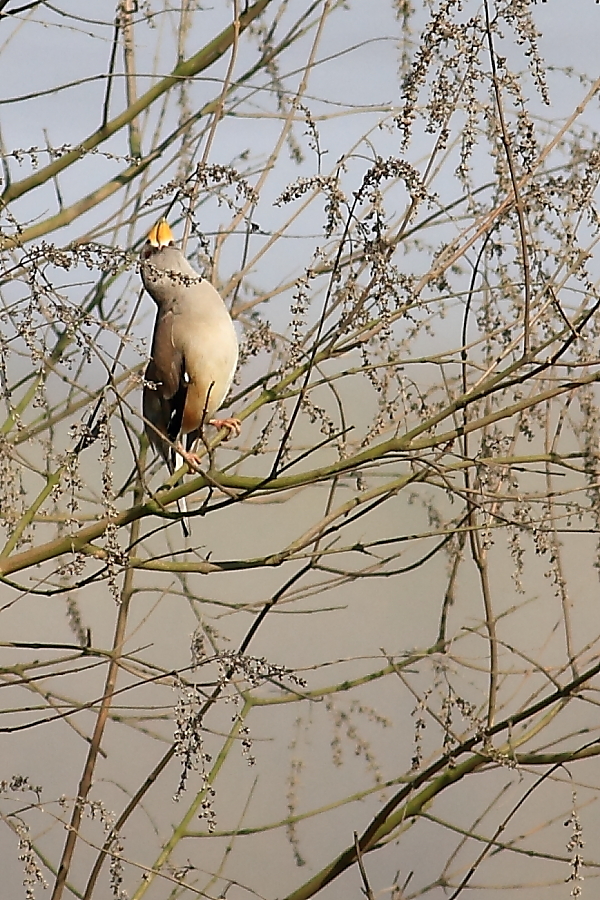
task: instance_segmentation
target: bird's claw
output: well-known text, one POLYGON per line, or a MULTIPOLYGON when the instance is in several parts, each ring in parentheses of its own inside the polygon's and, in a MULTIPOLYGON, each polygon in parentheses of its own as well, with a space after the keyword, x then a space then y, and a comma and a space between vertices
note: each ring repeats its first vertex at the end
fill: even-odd
POLYGON ((225 428, 228 429, 229 433, 225 439, 227 440, 233 436, 238 437, 241 432, 241 422, 238 418, 230 417, 231 418, 217 419, 210 419, 208 423, 219 429, 225 428))
POLYGON ((187 464, 191 471, 200 472, 201 456, 184 448, 182 444, 178 442, 175 447, 177 453, 187 464))

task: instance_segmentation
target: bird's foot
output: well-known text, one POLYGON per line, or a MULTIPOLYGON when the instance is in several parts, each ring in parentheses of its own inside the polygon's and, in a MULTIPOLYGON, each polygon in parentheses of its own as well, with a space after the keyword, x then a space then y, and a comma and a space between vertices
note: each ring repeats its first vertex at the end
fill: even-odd
POLYGON ((227 440, 233 436, 238 437, 241 432, 241 422, 238 418, 230 417, 231 418, 217 419, 210 419, 208 423, 219 429, 225 428, 229 430, 229 433, 225 439, 227 440))
POLYGON ((175 446, 176 453, 186 462, 191 471, 200 472, 201 459, 200 455, 192 452, 184 448, 180 441, 175 446))

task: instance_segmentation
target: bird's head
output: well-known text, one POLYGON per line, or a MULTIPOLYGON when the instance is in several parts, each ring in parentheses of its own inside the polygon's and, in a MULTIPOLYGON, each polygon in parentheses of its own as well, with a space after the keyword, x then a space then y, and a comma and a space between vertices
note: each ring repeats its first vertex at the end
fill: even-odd
POLYGON ((173 233, 167 221, 163 218, 156 223, 149 233, 142 249, 140 271, 144 285, 157 304, 171 304, 185 295, 186 289, 202 281, 202 277, 195 271, 179 248, 175 245, 173 233))

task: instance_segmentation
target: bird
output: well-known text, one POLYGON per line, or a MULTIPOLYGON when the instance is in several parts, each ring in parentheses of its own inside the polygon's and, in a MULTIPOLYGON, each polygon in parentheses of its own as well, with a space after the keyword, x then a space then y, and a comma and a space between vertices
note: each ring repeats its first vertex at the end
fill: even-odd
MULTIPOLYGON (((179 456, 195 471, 201 459, 192 449, 205 424, 228 429, 230 435, 240 435, 241 425, 239 418, 214 418, 228 392, 238 363, 238 340, 230 314, 217 290, 192 267, 181 250, 175 244, 173 233, 167 221, 163 217, 150 231, 141 253, 140 274, 145 288, 157 306, 150 358, 145 372, 142 407, 145 430, 151 444, 165 462, 171 474, 180 466, 179 456), (186 446, 181 442, 185 435, 186 446)), ((183 515, 182 524, 184 535, 189 536, 189 524, 183 515)), ((185 514, 185 500, 178 505, 181 512, 185 514)))

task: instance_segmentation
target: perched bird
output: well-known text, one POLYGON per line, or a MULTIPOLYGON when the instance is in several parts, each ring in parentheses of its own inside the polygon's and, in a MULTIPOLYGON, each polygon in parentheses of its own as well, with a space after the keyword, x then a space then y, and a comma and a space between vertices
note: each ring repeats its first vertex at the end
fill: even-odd
MULTIPOLYGON (((172 231, 164 218, 152 228, 143 247, 140 271, 144 286, 157 305, 157 311, 150 358, 146 369, 143 396, 143 413, 146 432, 150 442, 163 458, 172 474, 178 466, 177 454, 194 469, 201 458, 191 450, 204 424, 228 428, 231 434, 240 434, 241 422, 234 418, 212 418, 225 399, 234 375, 238 359, 238 343, 232 320, 222 299, 214 287, 194 270, 179 248, 175 246, 172 231), (181 442, 185 434, 186 446, 181 442)), ((182 519, 184 533, 189 533, 187 523, 182 519)))

